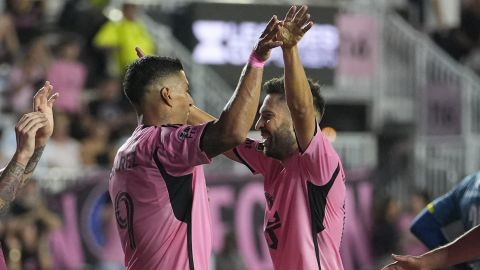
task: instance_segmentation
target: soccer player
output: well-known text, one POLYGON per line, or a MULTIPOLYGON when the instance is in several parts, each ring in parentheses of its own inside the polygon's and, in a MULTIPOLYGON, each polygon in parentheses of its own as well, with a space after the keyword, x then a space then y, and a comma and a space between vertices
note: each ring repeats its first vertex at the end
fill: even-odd
POLYGON ((449 244, 431 251, 419 256, 411 256, 391 255, 397 261, 383 268, 385 270, 425 270, 438 269, 443 267, 447 267, 480 257, 480 226, 476 226, 449 244))
MULTIPOLYGON (((10 203, 15 197, 17 190, 25 185, 31 177, 42 154, 48 140, 51 136, 53 131, 53 112, 52 108, 55 101, 58 97, 58 93, 52 94, 53 86, 47 81, 43 87, 38 91, 34 97, 34 112, 23 115, 15 127, 17 145, 16 151, 7 166, 0 171, 0 215, 4 215, 7 211, 10 203)), ((3 253, 0 248, 0 269, 6 269, 3 253)))
POLYGON ((267 25, 265 30, 260 37, 241 76, 236 90, 217 121, 195 126, 186 125, 193 101, 189 93, 189 85, 181 64, 178 60, 165 57, 146 56, 139 59, 130 65, 124 79, 124 92, 136 110, 139 120, 139 125, 128 140, 119 149, 115 159, 109 184, 109 192, 114 205, 117 224, 125 256, 126 269, 170 269, 208 269, 212 238, 209 206, 202 164, 210 163, 211 158, 233 148, 244 141, 255 116, 255 110, 258 105, 263 71, 263 64, 269 56, 271 49, 283 44, 275 39, 280 24, 275 15, 267 25))
MULTIPOLYGON (((338 270, 343 268, 339 250, 342 237, 345 213, 344 205, 345 193, 345 176, 339 156, 319 128, 315 115, 322 115, 324 111, 324 101, 320 94, 319 86, 307 78, 300 59, 297 44, 312 25, 306 6, 299 8, 292 6, 288 12, 279 32, 278 39, 283 42, 282 48, 285 65, 284 78, 275 78, 263 85, 267 94, 260 109, 260 116, 255 129, 260 130, 264 142, 248 140, 225 155, 230 158, 243 163, 255 174, 259 173, 264 176, 264 186, 267 205, 265 212, 264 233, 275 269, 317 269, 338 270)), ((191 113, 189 121, 196 122, 205 122, 212 118, 206 113, 196 108, 191 113)))
MULTIPOLYGON (((450 191, 432 202, 416 217, 411 226, 411 232, 430 249, 439 247, 448 243, 448 241, 442 232, 442 228, 456 221, 460 221, 466 231, 480 224, 480 172, 466 177, 450 191)), ((467 264, 458 266, 464 269, 480 269, 480 263, 478 260, 467 264)))

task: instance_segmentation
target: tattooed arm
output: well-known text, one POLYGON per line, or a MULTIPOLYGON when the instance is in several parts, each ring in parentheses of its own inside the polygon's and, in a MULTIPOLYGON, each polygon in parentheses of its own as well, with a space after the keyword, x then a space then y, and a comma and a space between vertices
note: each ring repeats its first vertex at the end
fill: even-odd
POLYGON ((46 144, 53 132, 53 105, 58 97, 58 93, 52 94, 54 88, 47 80, 43 86, 34 96, 33 108, 34 112, 26 114, 20 119, 15 128, 17 145, 16 151, 6 168, 0 171, 0 215, 4 214, 8 208, 9 203, 14 199, 18 188, 24 186, 25 184, 32 175, 35 168, 42 154, 46 144))
POLYGON ((38 160, 34 155, 39 152, 35 148, 35 137, 39 129, 45 127, 48 122, 47 118, 44 113, 37 112, 33 112, 23 116, 19 121, 15 127, 17 146, 16 152, 7 166, 7 167, 0 172, 0 214, 4 214, 8 208, 9 203, 14 200, 18 188, 22 186, 31 174, 35 165, 38 160), (26 175, 26 169, 30 169, 26 175))

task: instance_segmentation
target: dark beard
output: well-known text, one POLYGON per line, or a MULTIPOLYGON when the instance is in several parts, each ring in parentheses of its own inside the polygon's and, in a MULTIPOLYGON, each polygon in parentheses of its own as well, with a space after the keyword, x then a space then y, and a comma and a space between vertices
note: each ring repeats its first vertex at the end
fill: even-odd
POLYGON ((279 160, 283 160, 290 156, 295 149, 296 141, 295 137, 291 133, 287 124, 283 124, 285 125, 280 126, 278 130, 275 134, 276 135, 272 134, 268 144, 264 145, 264 151, 265 155, 273 158, 279 160))

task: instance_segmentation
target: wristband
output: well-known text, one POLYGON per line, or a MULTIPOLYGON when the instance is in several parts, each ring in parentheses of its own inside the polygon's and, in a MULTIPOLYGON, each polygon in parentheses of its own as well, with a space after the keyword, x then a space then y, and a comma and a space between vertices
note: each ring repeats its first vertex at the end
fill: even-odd
POLYGON ((253 51, 250 56, 249 59, 249 64, 251 67, 258 68, 263 68, 265 63, 265 61, 260 60, 257 55, 256 55, 254 51, 253 51))

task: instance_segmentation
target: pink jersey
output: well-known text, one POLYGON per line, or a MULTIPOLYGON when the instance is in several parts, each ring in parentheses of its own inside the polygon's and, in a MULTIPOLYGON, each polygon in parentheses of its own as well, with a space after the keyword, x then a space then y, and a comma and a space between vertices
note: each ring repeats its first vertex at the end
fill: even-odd
POLYGON ((3 251, 1 247, 1 244, 0 246, 0 270, 7 270, 7 268, 4 256, 3 251))
POLYGON ((294 155, 283 164, 279 161, 264 155, 262 144, 256 141, 248 140, 234 150, 241 161, 255 173, 260 173, 265 177, 264 185, 266 201, 266 206, 264 222, 264 233, 275 269, 296 270, 306 269, 339 270, 343 269, 339 250, 343 232, 345 212, 344 204, 345 196, 345 177, 340 158, 328 140, 318 130, 304 153, 298 153, 294 155))
POLYGON ((111 175, 109 186, 110 195, 114 204, 117 226, 125 255, 125 265, 127 269, 161 269, 178 270, 193 269, 208 270, 212 244, 210 211, 202 163, 203 165, 211 161, 200 148, 200 143, 206 124, 197 126, 179 125, 151 126, 139 126, 117 153, 111 175))

